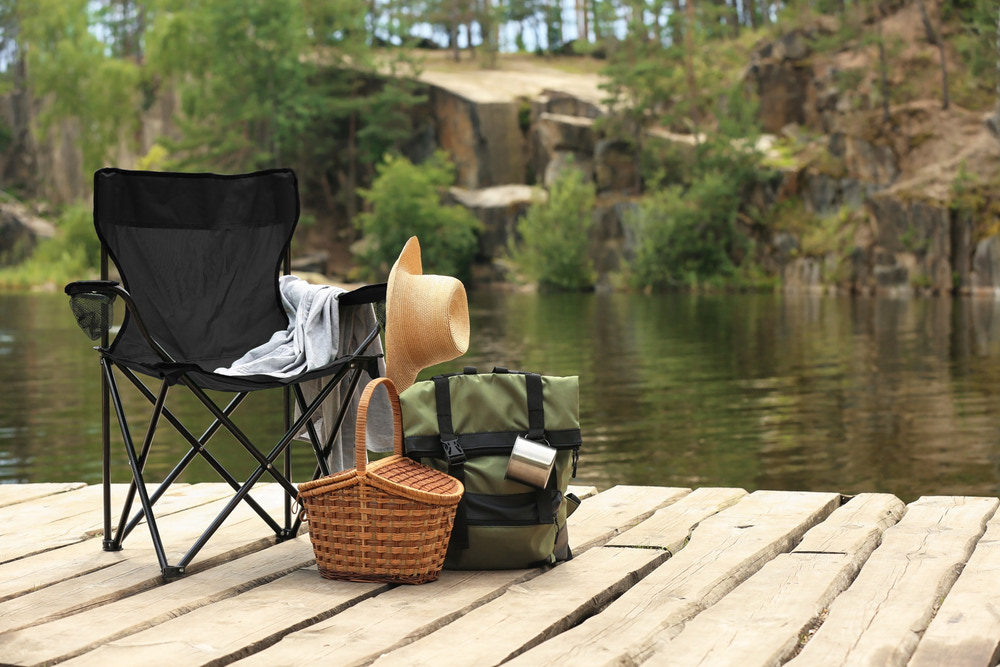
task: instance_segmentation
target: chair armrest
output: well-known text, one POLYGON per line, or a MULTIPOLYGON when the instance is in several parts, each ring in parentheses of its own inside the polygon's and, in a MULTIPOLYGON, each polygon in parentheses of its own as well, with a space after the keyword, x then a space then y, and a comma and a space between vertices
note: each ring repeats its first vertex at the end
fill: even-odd
POLYGON ((84 293, 95 293, 109 295, 117 293, 111 288, 117 287, 119 285, 118 281, 108 280, 87 280, 72 282, 66 285, 64 290, 67 295, 72 296, 84 293))
POLYGON ((341 306, 352 306, 370 304, 386 300, 387 283, 379 283, 377 284, 366 285, 344 293, 339 296, 338 301, 341 306))
MULTIPOLYGON (((117 281, 107 280, 90 280, 88 281, 76 281, 65 285, 65 291, 71 298, 83 294, 96 294, 109 297, 111 302, 116 297, 120 297, 124 303, 140 332, 152 349, 163 361, 170 362, 175 361, 149 333, 139 313, 136 305, 130 294, 117 281)), ((83 329, 87 324, 78 315, 78 322, 83 329)), ((92 340, 97 340, 92 335, 92 340)))

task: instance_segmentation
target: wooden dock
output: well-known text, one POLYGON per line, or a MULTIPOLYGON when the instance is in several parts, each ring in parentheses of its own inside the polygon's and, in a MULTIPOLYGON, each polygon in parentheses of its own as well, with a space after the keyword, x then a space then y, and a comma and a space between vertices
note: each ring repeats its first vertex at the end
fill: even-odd
MULTIPOLYGON (((0 485, 0 663, 7 665, 307 665, 571 665, 701 665, 886 666, 997 665, 1000 642, 1000 520, 997 497, 924 497, 906 506, 892 495, 819 493, 619 486, 588 496, 569 522, 575 559, 550 569, 442 573, 440 580, 416 587, 328 581, 317 575, 307 534, 277 545, 257 516, 238 511, 199 555, 184 578, 163 585, 148 535, 141 528, 118 553, 101 551, 100 487, 80 484, 0 485)), ((162 499, 160 527, 167 545, 190 542, 227 496, 223 484, 181 485, 162 499)), ((272 485, 253 494, 262 504, 276 506, 280 495, 272 485)))

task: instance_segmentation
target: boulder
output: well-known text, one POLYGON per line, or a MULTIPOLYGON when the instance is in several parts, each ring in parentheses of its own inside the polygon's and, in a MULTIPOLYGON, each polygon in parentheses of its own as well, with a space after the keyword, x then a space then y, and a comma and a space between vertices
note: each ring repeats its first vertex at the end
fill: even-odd
POLYGON ((475 190, 453 186, 449 192, 454 201, 468 209, 483 223, 485 229, 480 233, 477 261, 489 263, 504 256, 510 240, 515 236, 517 222, 527 211, 535 201, 545 201, 546 192, 540 188, 521 184, 498 186, 475 190))
POLYGON ((627 262, 634 259, 636 253, 635 240, 626 223, 627 218, 637 206, 637 199, 629 197, 605 196, 597 198, 593 217, 593 225, 590 230, 591 257, 594 261, 594 267, 598 275, 598 284, 608 284, 608 275, 622 270, 627 262))
POLYGON ((849 176, 884 187, 890 185, 896 181, 900 174, 898 160, 891 146, 874 144, 860 137, 847 135, 843 140, 843 162, 849 176))
POLYGON ((593 127, 593 120, 585 117, 543 112, 538 117, 532 128, 531 139, 531 165, 538 181, 546 186, 550 185, 559 170, 564 166, 568 156, 572 155, 578 164, 592 163, 596 142, 593 127))
POLYGON ((551 113, 560 115, 584 117, 594 119, 602 115, 602 110, 595 104, 568 93, 554 90, 544 90, 541 95, 531 101, 532 123, 543 113, 551 113))
POLYGON ((972 260, 972 271, 971 282, 974 291, 985 291, 992 292, 1000 288, 1000 236, 990 236, 978 242, 972 260))
POLYGON ((561 150, 590 155, 594 153, 596 143, 592 119, 580 117, 549 113, 544 113, 539 116, 538 123, 538 139, 543 148, 550 152, 561 150))
POLYGON ((636 162, 635 151, 630 143, 618 140, 601 140, 597 142, 594 157, 594 177, 598 193, 610 192, 637 193, 640 186, 638 168, 636 162))
POLYGON ((19 263, 29 256, 39 239, 53 237, 57 231, 54 225, 30 213, 22 204, 15 202, 0 203, 0 266, 13 265, 19 263))
POLYGON ((456 178, 459 186, 474 189, 506 184, 523 183, 525 179, 524 140, 518 121, 518 108, 515 103, 496 101, 480 102, 469 100, 443 88, 432 86, 430 97, 434 116, 437 122, 438 144, 449 153, 456 166, 456 178))
POLYGON ((823 283, 823 259, 816 257, 798 257, 789 262, 782 267, 781 274, 783 288, 788 291, 821 290, 823 283))
POLYGON ((589 155, 565 150, 560 150, 553 153, 551 158, 546 166, 543 177, 543 185, 548 188, 555 182, 563 171, 569 169, 579 170, 583 175, 585 182, 590 182, 594 180, 594 165, 593 160, 589 155))
POLYGON ((875 221, 875 245, 882 252, 876 262, 875 277, 879 286, 885 286, 901 279, 899 271, 887 272, 886 267, 906 266, 908 278, 915 285, 938 291, 950 291, 953 287, 953 270, 954 261, 952 245, 951 214, 949 208, 918 200, 905 200, 893 195, 877 194, 868 201, 875 221))

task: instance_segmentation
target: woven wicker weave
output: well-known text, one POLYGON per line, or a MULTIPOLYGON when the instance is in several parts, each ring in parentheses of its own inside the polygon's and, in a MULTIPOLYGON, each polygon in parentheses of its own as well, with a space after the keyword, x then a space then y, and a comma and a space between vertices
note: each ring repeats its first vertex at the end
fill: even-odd
POLYGON ((458 479, 402 456, 403 441, 400 406, 397 393, 391 380, 379 378, 366 385, 359 403, 355 441, 356 468, 301 484, 298 494, 308 517, 309 532, 320 574, 325 578, 358 581, 420 584, 437 579, 443 566, 458 503, 464 490, 458 479), (367 465, 365 433, 368 406, 374 389, 384 383, 392 405, 394 426, 394 455, 367 465))

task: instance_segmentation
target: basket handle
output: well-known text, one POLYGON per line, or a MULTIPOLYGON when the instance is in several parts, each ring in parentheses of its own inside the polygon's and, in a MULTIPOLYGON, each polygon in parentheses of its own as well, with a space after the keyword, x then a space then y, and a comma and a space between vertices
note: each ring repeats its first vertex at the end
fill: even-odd
POLYGON ((391 379, 381 377, 372 380, 366 385, 361 396, 357 410, 355 444, 355 466, 358 474, 365 474, 367 462, 366 443, 367 414, 371 398, 378 385, 384 384, 391 404, 393 415, 393 430, 394 452, 397 456, 403 454, 402 420, 401 409, 397 390, 391 379))

